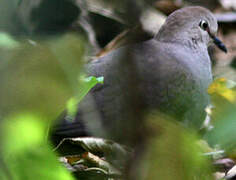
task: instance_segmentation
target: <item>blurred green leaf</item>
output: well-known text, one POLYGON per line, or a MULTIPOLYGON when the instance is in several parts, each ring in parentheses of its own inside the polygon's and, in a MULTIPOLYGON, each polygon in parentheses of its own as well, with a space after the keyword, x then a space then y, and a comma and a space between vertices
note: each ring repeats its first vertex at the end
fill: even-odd
POLYGON ((0 31, 11 32, 19 33, 19 29, 20 30, 16 19, 18 18, 16 14, 17 14, 17 12, 18 0, 1 0, 0 3, 0 10, 1 14, 0 19, 0 31))
POLYGON ((21 114, 15 115, 4 120, 4 125, 2 128, 2 137, 4 137, 3 142, 4 151, 3 151, 5 155, 8 154, 12 154, 17 155, 17 153, 23 153, 25 149, 29 149, 32 147, 41 143, 43 143, 44 137, 45 139, 45 134, 43 121, 40 121, 37 116, 30 114, 28 114, 24 113, 26 114, 21 114))
POLYGON ((66 35, 61 37, 57 37, 49 40, 42 40, 35 43, 30 43, 24 42, 18 43, 17 48, 4 48, 13 42, 10 39, 4 39, 4 47, 0 46, 1 59, 0 64, 0 114, 1 122, 0 131, 1 135, 0 148, 0 157, 4 160, 7 171, 0 165, 1 172, 8 172, 13 179, 34 179, 39 180, 46 179, 69 180, 73 179, 69 172, 63 168, 52 151, 50 146, 47 141, 47 131, 50 121, 54 120, 64 109, 69 98, 77 94, 78 90, 78 78, 82 70, 83 61, 85 49, 85 44, 83 40, 80 36, 70 35, 66 35))
POLYGON ((45 127, 42 120, 38 117, 34 115, 29 113, 24 114, 18 114, 14 116, 8 118, 4 121, 4 125, 2 126, 1 145, 1 158, 3 158, 8 172, 13 179, 32 179, 39 180, 46 179, 69 180, 74 180, 70 174, 66 169, 62 167, 57 158, 53 153, 50 147, 44 139, 45 135, 45 127))
POLYGON ((213 129, 209 132, 206 134, 206 138, 211 145, 222 145, 220 146, 228 151, 231 151, 236 148, 236 144, 235 140, 236 134, 236 123, 235 119, 236 115, 235 108, 236 110, 236 105, 232 105, 223 107, 220 113, 216 114, 218 115, 213 114, 214 122, 213 120, 214 129, 213 129))
POLYGON ((148 148, 142 161, 142 165, 139 170, 140 176, 142 180, 147 179, 154 179, 177 180, 193 180, 191 179, 200 180, 208 180, 212 179, 210 164, 207 159, 203 155, 203 151, 198 143, 198 139, 196 135, 190 131, 185 129, 174 121, 172 121, 168 118, 158 113, 157 115, 151 116, 148 120, 148 127, 150 131, 151 135, 148 144, 148 148))
POLYGON ((208 89, 208 93, 213 97, 211 98, 217 98, 217 96, 220 96, 226 99, 231 102, 236 102, 236 91, 232 90, 236 85, 236 83, 232 81, 228 80, 224 78, 218 78, 210 85, 208 89))
POLYGON ((221 147, 228 151, 232 151, 236 146, 235 138, 236 136, 236 123, 235 119, 236 115, 235 111, 236 107, 236 88, 235 90, 236 83, 230 80, 228 80, 224 78, 220 78, 216 80, 215 80, 213 84, 209 87, 209 91, 214 107, 211 115, 212 123, 214 127, 211 131, 206 134, 206 138, 211 145, 213 146, 217 145, 221 145, 221 147))
POLYGON ((0 85, 1 83, 0 92, 0 116, 7 116, 12 113, 17 113, 25 110, 39 114, 44 117, 45 120, 51 120, 56 118, 60 112, 64 110, 67 101, 78 92, 78 77, 81 71, 84 54, 84 44, 83 39, 78 36, 70 35, 65 35, 65 36, 47 41, 39 42, 35 45, 28 43, 22 43, 18 48, 6 51, 2 51, 1 56, 5 58, 0 61, 0 85))
POLYGON ((19 45, 19 43, 12 38, 12 37, 5 33, 0 33, 0 48, 9 48, 9 49, 18 47, 19 45))

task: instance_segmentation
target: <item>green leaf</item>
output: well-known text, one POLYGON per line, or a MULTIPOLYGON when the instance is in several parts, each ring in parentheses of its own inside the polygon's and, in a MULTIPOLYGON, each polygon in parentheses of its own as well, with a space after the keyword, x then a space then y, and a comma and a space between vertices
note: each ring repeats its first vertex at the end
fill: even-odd
MULTIPOLYGON (((1 143, 1 158, 4 160, 6 168, 8 172, 8 176, 10 176, 14 179, 28 179, 41 180, 46 179, 69 180, 73 180, 73 178, 70 174, 59 162, 57 157, 52 151, 50 147, 45 140, 45 125, 40 117, 30 113, 24 113, 22 114, 17 114, 6 119, 2 128, 1 143)), ((2 174, 4 171, 2 168, 2 174)))
POLYGON ((102 77, 97 77, 92 76, 85 78, 81 77, 80 80, 78 91, 78 92, 77 96, 71 98, 67 103, 67 114, 68 112, 67 118, 69 119, 73 119, 77 112, 78 106, 78 105, 80 102, 94 86, 98 84, 102 84, 104 82, 104 78, 102 77))
POLYGON ((45 139, 45 134, 43 121, 39 121, 41 120, 36 116, 32 114, 31 114, 23 113, 25 114, 20 114, 9 117, 4 120, 5 124, 2 128, 3 134, 2 133, 3 140, 4 154, 11 154, 11 153, 16 155, 20 153, 24 152, 24 150, 35 146, 36 145, 43 143, 44 137, 45 139))
MULTIPOLYGON (((31 179, 40 180, 45 179, 72 180, 73 178, 69 172, 60 164, 56 155, 52 152, 51 147, 48 143, 47 138, 47 133, 48 127, 51 123, 65 108, 67 100, 76 94, 78 86, 78 77, 80 73, 84 56, 85 43, 81 37, 77 35, 66 35, 49 40, 45 39, 34 44, 18 42, 17 48, 1 48, 0 75, 0 119, 0 175, 0 179, 31 179), (13 178, 6 178, 8 173, 13 178), (6 170, 2 169, 3 166, 2 159, 6 170)), ((4 46, 12 47, 12 41, 3 36, 2 40, 4 46)))
POLYGON ((78 88, 78 80, 77 78, 81 72, 84 55, 84 40, 78 36, 67 35, 50 40, 38 42, 35 46, 29 43, 21 43, 18 48, 0 52, 3 58, 0 62, 0 85, 1 83, 0 92, 0 115, 7 116, 12 113, 16 113, 24 111, 30 111, 43 116, 45 120, 55 120, 59 113, 63 111, 69 98, 77 94, 78 88))
POLYGON ((201 147, 198 143, 198 138, 193 132, 189 131, 178 124, 174 121, 162 114, 158 113, 152 115, 147 119, 148 129, 150 136, 147 143, 147 149, 141 161, 140 166, 136 172, 140 174, 141 179, 158 179, 173 180, 171 179, 180 180, 193 180, 191 179, 200 180, 209 180, 213 179, 211 174, 210 165, 206 157, 203 156, 203 151, 201 147))
POLYGON ((236 107, 236 83, 230 80, 228 80, 224 78, 219 78, 214 81, 210 86, 208 90, 211 96, 211 100, 214 106, 212 110, 211 117, 211 122, 214 127, 214 128, 205 135, 205 137, 212 146, 220 145, 224 150, 228 151, 232 151, 236 146, 235 138, 236 136, 236 123, 235 119, 236 115, 235 111, 236 107))
MULTIPOLYGON (((236 105, 228 104, 224 107, 221 107, 223 109, 221 109, 220 113, 216 114, 213 114, 214 122, 213 120, 214 129, 213 129, 209 132, 206 134, 206 138, 208 141, 212 146, 217 145, 219 145, 227 151, 231 151, 236 148, 236 144, 235 140, 236 134, 236 123, 235 119, 236 115, 235 108, 236 110, 236 105)), ((217 107, 215 108, 221 108, 219 107, 217 107)))
POLYGON ((9 49, 18 47, 19 45, 19 43, 12 38, 12 37, 5 33, 0 33, 0 48, 9 48, 9 49))
POLYGON ((234 89, 236 83, 232 81, 228 80, 224 78, 219 78, 215 80, 214 81, 211 85, 210 85, 208 89, 208 93, 211 95, 212 99, 217 101, 218 97, 221 97, 226 99, 227 101, 232 102, 236 102, 236 91, 233 90, 233 87, 234 89))

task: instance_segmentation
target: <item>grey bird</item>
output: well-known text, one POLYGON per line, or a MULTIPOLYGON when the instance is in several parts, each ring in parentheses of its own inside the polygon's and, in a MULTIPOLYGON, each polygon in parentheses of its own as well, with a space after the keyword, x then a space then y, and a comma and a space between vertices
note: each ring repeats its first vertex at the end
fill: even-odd
POLYGON ((97 59, 86 65, 86 69, 89 76, 104 77, 104 84, 95 86, 79 105, 76 118, 72 121, 68 121, 64 116, 64 120, 57 125, 53 132, 53 137, 71 137, 89 135, 101 136, 123 142, 124 136, 128 137, 132 130, 139 125, 139 116, 141 110, 150 111, 158 111, 167 114, 181 122, 186 126, 192 128, 200 128, 206 116, 205 109, 210 102, 209 96, 207 93, 207 89, 212 80, 212 76, 211 61, 208 52, 208 47, 213 43, 223 51, 228 52, 225 46, 216 36, 218 27, 217 20, 211 12, 203 7, 194 6, 180 9, 169 15, 166 21, 157 34, 153 39, 139 43, 122 47, 109 53, 103 57, 97 59))

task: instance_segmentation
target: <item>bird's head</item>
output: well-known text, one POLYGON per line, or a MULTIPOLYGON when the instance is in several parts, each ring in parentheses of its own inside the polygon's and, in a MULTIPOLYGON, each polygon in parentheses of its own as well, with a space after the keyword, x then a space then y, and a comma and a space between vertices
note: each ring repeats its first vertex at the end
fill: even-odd
POLYGON ((182 42, 187 41, 198 45, 207 47, 213 43, 224 52, 227 52, 227 49, 223 43, 216 36, 218 28, 217 20, 211 12, 205 8, 197 6, 190 7, 186 7, 178 10, 169 15, 164 24, 161 28, 156 37, 157 40, 168 42, 173 42, 177 41, 182 42))

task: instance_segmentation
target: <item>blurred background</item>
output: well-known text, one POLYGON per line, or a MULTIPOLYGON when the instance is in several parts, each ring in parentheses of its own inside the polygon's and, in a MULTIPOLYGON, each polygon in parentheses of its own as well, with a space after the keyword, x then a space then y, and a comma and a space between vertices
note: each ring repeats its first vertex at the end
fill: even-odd
POLYGON ((232 179, 236 177, 236 139, 236 90, 236 0, 228 0, 119 0, 1 0, 0 5, 0 133, 0 179, 75 179, 176 179, 184 180, 193 179, 232 179), (148 140, 148 146, 143 156, 127 157, 133 151, 118 144, 100 139, 67 139, 56 148, 51 144, 48 133, 58 116, 72 103, 71 111, 73 111, 73 103, 77 104, 93 86, 104 80, 96 78, 91 78, 84 81, 83 64, 102 56, 115 49, 130 44, 144 41, 153 38, 169 14, 178 9, 189 5, 198 5, 208 8, 215 14, 219 24, 219 37, 229 49, 227 55, 214 47, 208 49, 213 63, 213 69, 215 82, 209 87, 209 93, 212 98, 213 109, 206 109, 213 122, 201 136, 180 126, 163 115, 147 117, 147 125, 153 133, 161 130, 162 135, 155 133, 148 140), (124 166, 122 159, 132 162, 124 166))

